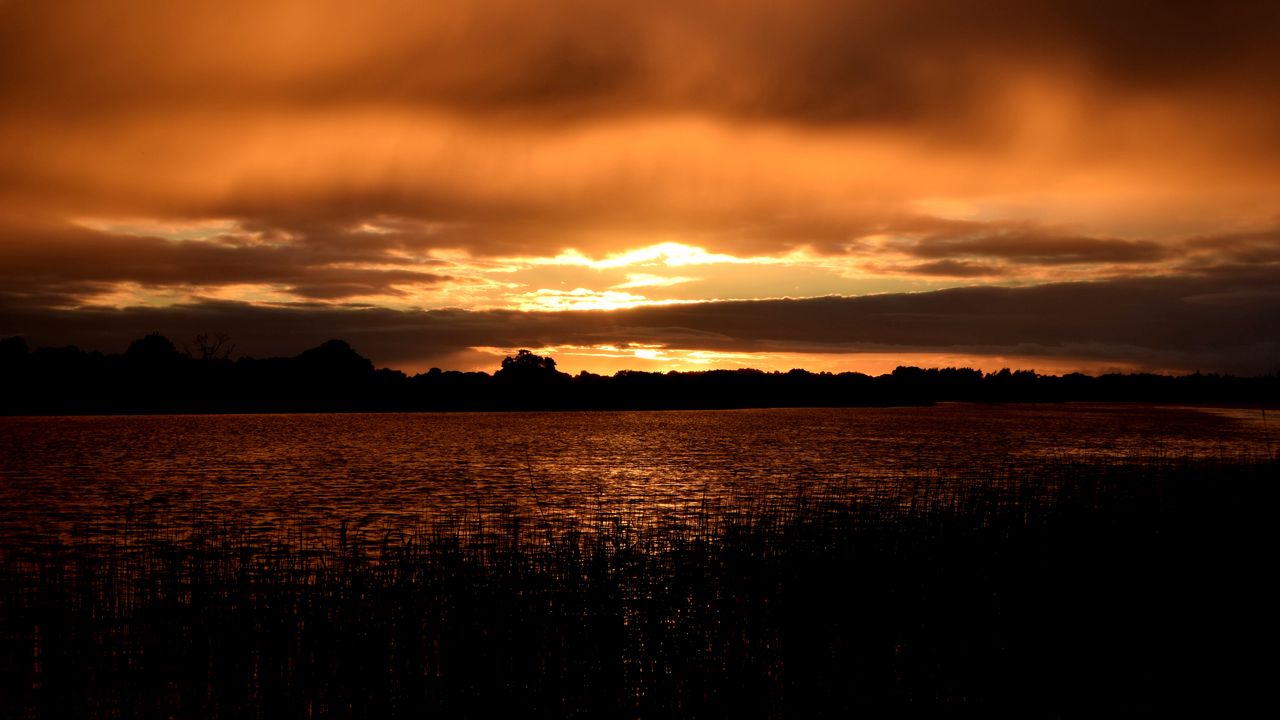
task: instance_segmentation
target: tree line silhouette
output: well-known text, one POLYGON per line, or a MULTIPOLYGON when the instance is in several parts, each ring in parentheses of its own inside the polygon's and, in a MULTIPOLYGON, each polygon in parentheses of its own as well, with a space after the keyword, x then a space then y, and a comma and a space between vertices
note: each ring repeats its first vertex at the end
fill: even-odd
POLYGON ((1265 403, 1280 400, 1280 378, 1276 374, 1247 378, 1204 373, 1176 376, 1145 373, 1053 376, 1022 370, 985 373, 969 368, 899 367, 889 374, 874 376, 853 372, 767 372, 751 369, 672 372, 620 371, 609 377, 585 372, 573 375, 558 371, 554 359, 523 350, 505 359, 494 373, 432 370, 414 375, 376 366, 343 340, 331 340, 292 357, 231 359, 235 347, 225 334, 201 334, 182 348, 158 332, 133 341, 123 355, 81 350, 73 346, 31 348, 21 336, 0 340, 0 414, 36 414, 500 410, 685 409, 923 405, 946 401, 1034 403, 1072 401, 1236 403, 1265 403))

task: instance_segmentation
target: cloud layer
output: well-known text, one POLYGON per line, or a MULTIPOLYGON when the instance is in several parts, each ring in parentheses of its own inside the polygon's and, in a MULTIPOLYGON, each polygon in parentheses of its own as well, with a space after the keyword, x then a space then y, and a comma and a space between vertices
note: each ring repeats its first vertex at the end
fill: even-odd
POLYGON ((346 338, 380 364, 419 370, 460 358, 475 348, 566 347, 571 349, 628 348, 711 351, 722 353, 877 353, 1017 356, 1056 362, 1069 358, 1099 366, 1226 370, 1246 374, 1275 372, 1280 363, 1280 293, 1272 275, 1238 273, 1227 292, 1216 279, 1164 279, 1054 284, 1022 288, 974 287, 913 294, 698 303, 602 312, 543 312, 439 310, 420 311, 312 306, 266 307, 237 302, 213 302, 157 308, 33 310, 11 305, 0 306, 0 334, 27 327, 32 342, 55 345, 73 339, 119 350, 132 338, 158 329, 180 339, 213 328, 231 332, 243 353, 261 355, 291 355, 334 336, 346 338))
MULTIPOLYGON (((1041 307, 1046 321, 1014 323, 1000 311, 930 326, 905 320, 865 341, 746 332, 738 307, 785 309, 793 298, 935 291, 969 284, 1023 304, 1038 283, 1077 288, 1073 303, 1115 303, 1110 288, 1177 287, 1232 301, 1247 318, 1269 312, 1254 286, 1280 277, 1280 11, 1274 3, 985 0, 971 3, 724 0, 591 2, 163 2, 123 0, 111 3, 3 3, 0 13, 0 299, 9 310, 7 332, 40 333, 31 323, 145 316, 204 321, 207 312, 233 312, 253 334, 263 318, 303 317, 335 325, 319 334, 381 333, 381 319, 460 317, 495 323, 513 309, 635 308, 624 317, 688 313, 703 350, 756 347, 1012 347, 1014 326, 1026 345, 1095 356, 1130 347, 1128 363, 1186 363, 1213 356, 1221 367, 1265 366, 1243 324, 1198 349, 1136 314, 1088 318, 1114 330, 1095 339, 1041 307)), ((555 327, 545 345, 623 322, 623 318, 575 313, 511 321, 517 327, 555 327)), ((1147 310, 1202 318, 1175 292, 1147 310)), ((489 329, 457 347, 519 345, 489 329)), ((865 309, 887 301, 866 298, 838 302, 865 309)), ((386 358, 424 357, 406 349, 386 358)))

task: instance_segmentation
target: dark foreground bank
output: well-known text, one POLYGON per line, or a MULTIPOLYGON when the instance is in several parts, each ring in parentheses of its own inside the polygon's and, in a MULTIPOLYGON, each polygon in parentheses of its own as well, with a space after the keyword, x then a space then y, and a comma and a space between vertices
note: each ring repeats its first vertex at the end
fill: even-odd
POLYGON ((0 559, 0 716, 13 718, 310 717, 846 717, 858 711, 900 715, 968 714, 1031 717, 1150 714, 1173 708, 1230 711, 1267 686, 1269 672, 1246 659, 1272 640, 1261 576, 1270 571, 1268 515, 1274 504, 1275 463, 1056 465, 1031 476, 993 478, 983 489, 924 480, 906 495, 800 496, 708 511, 693 519, 633 523, 624 515, 597 514, 568 525, 509 513, 432 519, 405 531, 364 538, 339 528, 297 528, 283 535, 196 516, 138 514, 127 531, 105 535, 85 527, 71 535, 6 546, 0 559))

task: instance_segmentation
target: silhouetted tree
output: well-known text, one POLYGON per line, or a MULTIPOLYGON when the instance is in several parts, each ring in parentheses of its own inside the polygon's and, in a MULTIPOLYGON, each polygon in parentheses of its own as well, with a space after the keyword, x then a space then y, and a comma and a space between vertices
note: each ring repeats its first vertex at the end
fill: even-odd
POLYGON ((196 335, 191 345, 184 344, 184 351, 191 358, 205 362, 228 360, 236 346, 230 342, 230 335, 224 332, 209 333, 204 332, 196 335))
POLYGON ((520 349, 515 356, 507 356, 502 362, 501 367, 495 374, 496 378, 511 380, 530 381, 556 379, 566 375, 556 370, 556 364, 554 358, 539 356, 526 349, 520 349))
POLYGON ((309 374, 336 377, 368 376, 374 374, 374 365, 371 360, 362 356, 343 340, 333 339, 298 355, 295 360, 300 369, 309 374))
POLYGON ((31 353, 26 340, 18 335, 0 340, 0 409, 11 408, 14 412, 26 409, 31 388, 28 372, 30 365, 31 353))
POLYGON ((557 371, 554 359, 537 355, 528 350, 521 349, 515 356, 509 356, 504 359, 500 368, 493 376, 498 401, 507 406, 520 409, 562 408, 572 405, 572 399, 569 393, 571 377, 557 371))
POLYGON ((27 341, 22 336, 13 336, 0 341, 0 363, 11 362, 20 360, 25 361, 30 351, 27 341))
POLYGON ((126 360, 135 365, 151 368, 162 367, 170 367, 178 364, 183 360, 183 356, 171 340, 158 332, 153 332, 143 337, 133 341, 125 353, 126 360))

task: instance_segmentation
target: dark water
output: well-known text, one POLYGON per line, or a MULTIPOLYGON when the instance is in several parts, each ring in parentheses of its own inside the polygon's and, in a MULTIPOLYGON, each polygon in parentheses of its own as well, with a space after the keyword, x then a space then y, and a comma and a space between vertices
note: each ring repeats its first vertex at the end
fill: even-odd
POLYGON ((1126 462, 1154 458, 1261 457, 1268 453, 1268 434, 1260 411, 1108 405, 999 406, 945 405, 929 408, 851 409, 792 409, 668 412, 65 417, 0 419, 0 536, 10 541, 34 533, 63 532, 87 524, 110 525, 143 510, 225 517, 267 528, 347 522, 355 529, 389 528, 438 515, 497 509, 560 517, 601 510, 638 516, 671 516, 711 503, 719 507, 835 488, 881 490, 927 481, 971 483, 1041 465, 1079 460, 1126 462))

